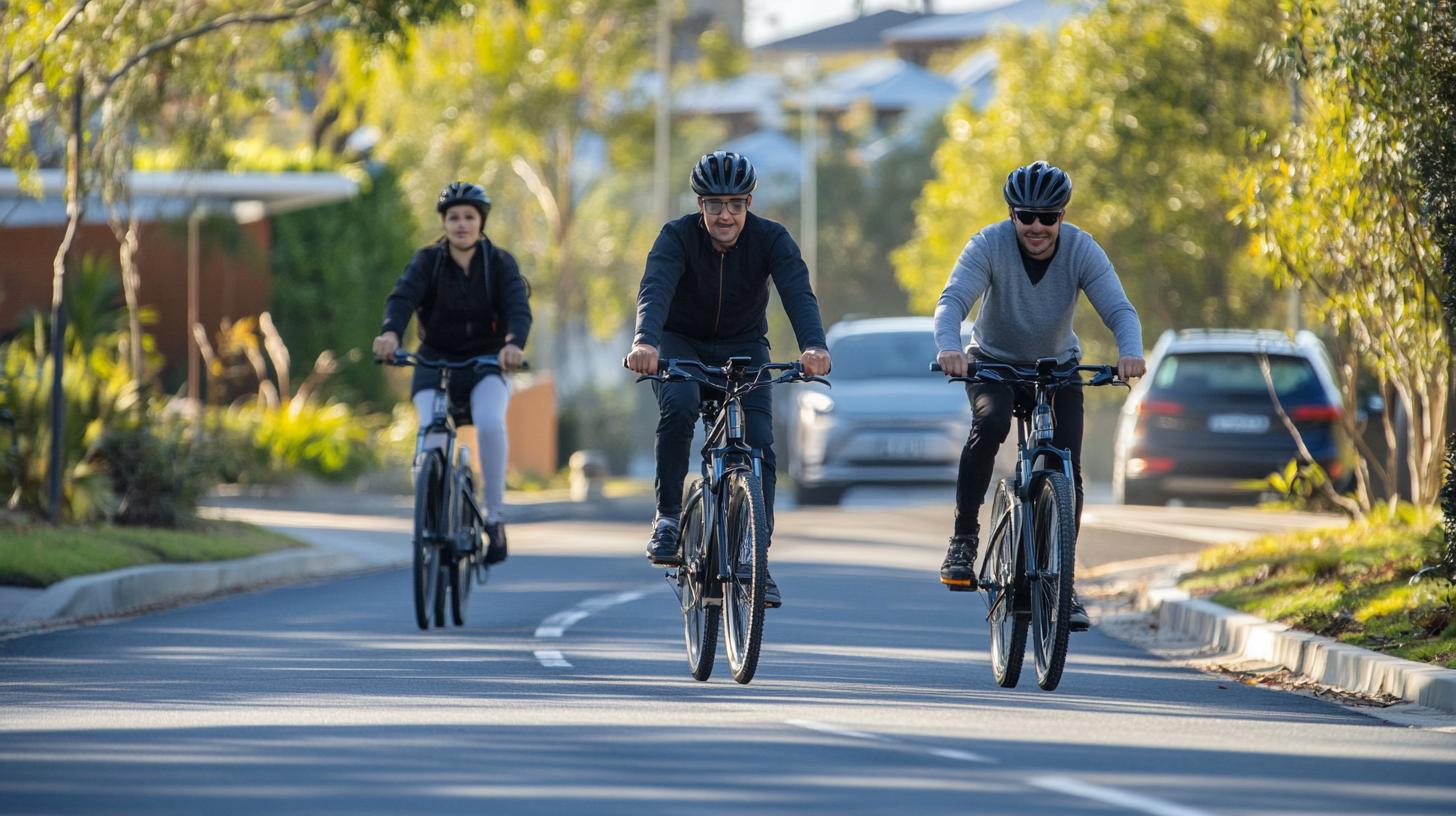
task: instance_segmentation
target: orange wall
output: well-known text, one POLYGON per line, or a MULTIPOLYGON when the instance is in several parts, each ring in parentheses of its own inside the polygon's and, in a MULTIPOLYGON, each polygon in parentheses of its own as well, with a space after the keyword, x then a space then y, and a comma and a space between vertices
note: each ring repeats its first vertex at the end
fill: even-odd
POLYGON ((557 411, 554 381, 548 376, 536 377, 533 385, 515 390, 512 394, 507 415, 509 442, 508 460, 511 469, 538 476, 550 475, 556 471, 557 455, 557 411))
MULTIPOLYGON (((209 238, 207 226, 203 226, 200 265, 199 319, 211 336, 225 317, 233 319, 258 314, 267 308, 271 278, 268 258, 272 235, 266 220, 238 226, 240 232, 231 255, 209 238)), ((159 323, 147 329, 155 338, 169 368, 185 371, 188 333, 186 322, 186 280, 187 258, 185 223, 143 224, 138 261, 141 275, 141 303, 155 308, 159 323)), ((49 311, 54 253, 64 236, 64 225, 40 227, 0 227, 0 334, 18 328, 25 314, 33 307, 49 311)), ((85 225, 79 230, 73 256, 78 259, 87 254, 107 258, 119 272, 118 243, 107 225, 85 225)))

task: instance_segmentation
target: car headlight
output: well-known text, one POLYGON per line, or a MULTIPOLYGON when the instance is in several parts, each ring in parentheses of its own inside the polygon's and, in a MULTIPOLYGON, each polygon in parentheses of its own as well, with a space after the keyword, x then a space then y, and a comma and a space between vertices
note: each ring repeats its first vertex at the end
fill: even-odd
POLYGON ((835 407, 833 399, 826 393, 811 391, 801 395, 800 405, 807 418, 815 418, 832 413, 835 407))

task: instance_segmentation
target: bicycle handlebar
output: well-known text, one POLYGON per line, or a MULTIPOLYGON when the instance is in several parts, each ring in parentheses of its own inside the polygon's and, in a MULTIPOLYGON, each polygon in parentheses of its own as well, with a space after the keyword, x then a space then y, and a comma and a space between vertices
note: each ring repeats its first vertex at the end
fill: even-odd
MULTIPOLYGON (((502 369, 497 355, 480 355, 465 360, 455 361, 428 359, 402 349, 395 351, 391 358, 383 360, 376 359, 376 363, 404 367, 411 366, 438 369, 445 368, 454 370, 469 369, 477 370, 491 368, 502 369)), ((529 369, 528 361, 522 360, 519 369, 529 369)))
POLYGON ((797 361, 785 363, 767 363, 758 366, 729 364, 725 366, 712 366, 693 359, 673 358, 659 361, 657 375, 639 375, 636 382, 648 381, 671 382, 693 381, 716 388, 723 388, 727 383, 714 382, 708 377, 721 377, 728 381, 736 380, 751 390, 758 387, 788 382, 817 382, 832 388, 832 384, 825 378, 804 373, 802 364, 797 361), (786 373, 765 381, 762 377, 764 372, 782 371, 786 373))
MULTIPOLYGON (((1038 366, 1019 366, 1011 364, 980 361, 969 362, 967 376, 948 377, 948 381, 957 382, 1054 384, 1080 380, 1080 372, 1090 372, 1094 374, 1089 380, 1082 380, 1082 384, 1091 386, 1118 385, 1130 387, 1130 383, 1118 377, 1116 367, 1111 365, 1080 364, 1075 366, 1061 365, 1053 366, 1044 371, 1038 366)), ((929 367, 931 372, 944 373, 939 363, 932 362, 929 367)))

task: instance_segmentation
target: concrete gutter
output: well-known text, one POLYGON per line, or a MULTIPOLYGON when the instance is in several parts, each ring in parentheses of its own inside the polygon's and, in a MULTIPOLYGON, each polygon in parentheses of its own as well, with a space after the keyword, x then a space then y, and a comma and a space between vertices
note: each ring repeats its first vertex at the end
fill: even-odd
POLYGON ((1456 671, 1385 655, 1275 623, 1204 600, 1194 598, 1171 584, 1177 579, 1166 579, 1144 587, 1138 595, 1137 608, 1153 615, 1162 632, 1172 632, 1222 652, 1249 660, 1278 664, 1296 674, 1330 686, 1370 696, 1390 695, 1411 703, 1449 713, 1456 713, 1456 671))

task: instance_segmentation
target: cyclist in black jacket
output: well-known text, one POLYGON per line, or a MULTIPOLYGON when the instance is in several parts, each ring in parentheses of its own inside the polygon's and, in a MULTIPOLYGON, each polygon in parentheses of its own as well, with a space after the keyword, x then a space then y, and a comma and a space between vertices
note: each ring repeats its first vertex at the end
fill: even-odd
MULTIPOLYGON (((732 356, 749 356, 756 365, 769 362, 767 331, 768 282, 771 277, 795 331, 805 372, 822 376, 830 371, 830 359, 818 307, 799 248, 783 226, 749 212, 757 175, 747 156, 722 150, 702 156, 691 174, 691 185, 698 198, 698 211, 665 224, 649 254, 639 291, 636 331, 626 367, 639 374, 656 374, 660 360, 679 358, 720 366, 732 356)), ((679 562, 678 529, 683 487, 701 395, 695 383, 653 383, 660 409, 656 446, 656 516, 646 555, 655 565, 672 566, 679 562)), ((763 481, 770 531, 776 476, 769 389, 759 389, 744 398, 747 443, 763 451, 763 481)), ((781 595, 771 576, 766 581, 766 606, 781 606, 781 595)))
MULTIPOLYGON (((398 348, 412 314, 419 316, 420 356, 436 359, 463 360, 480 355, 496 354, 505 372, 518 368, 524 359, 523 350, 532 322, 528 287, 512 255, 497 246, 484 234, 491 203, 484 190, 476 184, 458 181, 442 189, 436 204, 446 235, 439 241, 416 251, 387 300, 382 328, 371 349, 378 359, 388 359, 398 348)), ((458 424, 474 424, 478 440, 488 541, 487 560, 491 564, 506 558, 506 543, 502 513, 507 454, 505 418, 510 390, 502 374, 486 374, 466 369, 451 375, 451 411, 458 424)), ((416 367, 411 389, 421 426, 430 420, 436 372, 416 367)))

